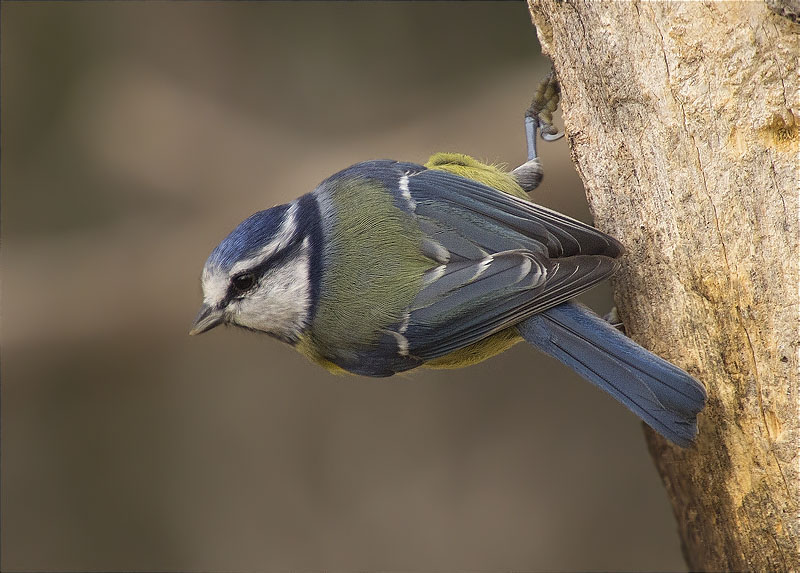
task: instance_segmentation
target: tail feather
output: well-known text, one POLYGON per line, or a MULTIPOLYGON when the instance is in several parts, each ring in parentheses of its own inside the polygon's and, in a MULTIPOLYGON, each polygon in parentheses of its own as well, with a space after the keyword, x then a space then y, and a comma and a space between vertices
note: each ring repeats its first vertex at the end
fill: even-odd
POLYGON ((691 444, 697 432, 696 417, 705 404, 706 394, 704 387, 686 372, 641 347, 584 306, 574 302, 567 302, 551 308, 528 319, 517 325, 521 335, 531 344, 568 365, 585 378, 609 393, 654 429, 675 444, 685 447, 691 444))

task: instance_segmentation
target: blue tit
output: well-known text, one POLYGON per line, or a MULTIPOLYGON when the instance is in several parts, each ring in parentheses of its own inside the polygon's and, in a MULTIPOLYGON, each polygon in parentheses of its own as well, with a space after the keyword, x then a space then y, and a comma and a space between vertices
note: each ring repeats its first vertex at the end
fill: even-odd
POLYGON ((679 446, 689 446, 697 433, 696 417, 707 399, 703 386, 686 372, 642 348, 594 313, 571 299, 616 272, 624 248, 614 238, 590 226, 529 201, 526 194, 540 183, 543 174, 536 152, 537 131, 547 141, 561 137, 550 124, 560 93, 553 73, 542 84, 525 116, 529 160, 511 173, 460 154, 436 154, 424 165, 387 160, 360 162, 326 179, 313 191, 285 205, 258 212, 242 222, 212 251, 202 271, 203 304, 189 334, 198 334, 224 323, 269 335, 287 343, 331 372, 383 377, 418 367, 453 368, 479 363, 523 340, 566 364, 617 399, 659 433, 679 446))
POLYGON ((706 400, 703 386, 688 374, 634 343, 601 318, 570 299, 611 275, 618 267, 623 248, 617 240, 590 226, 529 201, 513 175, 461 154, 436 154, 424 165, 387 160, 360 162, 326 179, 313 191, 289 203, 259 212, 244 220, 210 254, 202 273, 204 301, 190 334, 198 334, 225 323, 276 337, 331 371, 380 377, 419 367, 452 368, 478 363, 503 351, 523 339, 565 363, 623 403, 650 426, 676 444, 686 447, 696 435, 696 416, 706 400))

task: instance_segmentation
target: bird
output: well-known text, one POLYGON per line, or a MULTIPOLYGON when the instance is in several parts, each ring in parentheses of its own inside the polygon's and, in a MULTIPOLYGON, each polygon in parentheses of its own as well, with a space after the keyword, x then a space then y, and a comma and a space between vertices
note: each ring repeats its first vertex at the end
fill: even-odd
POLYGON ((257 212, 243 221, 213 249, 202 270, 203 303, 189 334, 197 335, 224 323, 267 335, 288 344, 331 372, 382 378, 417 368, 459 368, 487 360, 523 340, 573 368, 579 374, 611 395, 664 437, 680 447, 690 447, 697 433, 696 418, 707 398, 703 385, 683 370, 638 345, 612 325, 571 299, 617 272, 624 249, 618 240, 591 226, 530 201, 523 186, 536 187, 542 175, 531 132, 541 126, 526 119, 530 160, 512 173, 460 153, 436 153, 424 165, 387 159, 359 162, 327 178, 312 191, 288 203, 257 212))

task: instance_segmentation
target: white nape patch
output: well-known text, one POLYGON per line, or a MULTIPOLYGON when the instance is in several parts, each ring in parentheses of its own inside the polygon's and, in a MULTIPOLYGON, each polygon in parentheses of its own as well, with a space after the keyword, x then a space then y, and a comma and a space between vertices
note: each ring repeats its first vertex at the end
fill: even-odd
POLYGON ((255 289, 240 299, 235 299, 230 302, 225 312, 226 318, 229 322, 267 333, 288 341, 294 341, 307 325, 309 309, 311 305, 310 286, 310 240, 306 236, 297 255, 265 275, 255 289))
POLYGON ((416 203, 412 197, 410 193, 409 186, 409 174, 404 174, 399 181, 399 189, 403 198, 407 201, 412 212, 414 212, 416 208, 416 203))
POLYGON ((434 282, 440 278, 445 274, 446 270, 446 265, 438 265, 438 266, 426 272, 423 277, 423 286, 428 285, 434 282))
POLYGON ((491 254, 480 261, 477 268, 475 275, 470 279, 470 282, 474 281, 480 277, 490 266, 494 259, 494 258, 491 254))
POLYGON ((287 246, 296 233, 297 227, 297 212, 299 207, 296 199, 289 206, 283 217, 280 228, 271 241, 264 246, 255 254, 249 258, 241 260, 234 264, 229 272, 229 278, 243 271, 258 265, 279 250, 287 246))

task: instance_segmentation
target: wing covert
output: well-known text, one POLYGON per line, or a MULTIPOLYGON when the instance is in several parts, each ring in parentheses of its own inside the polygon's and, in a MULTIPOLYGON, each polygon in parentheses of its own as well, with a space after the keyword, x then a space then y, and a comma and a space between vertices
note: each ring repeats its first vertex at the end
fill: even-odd
POLYGON ((517 248, 528 248, 534 250, 546 248, 548 256, 555 257, 581 255, 602 255, 615 258, 622 254, 623 248, 620 243, 608 235, 586 224, 546 208, 491 188, 481 183, 440 170, 429 169, 414 173, 408 179, 408 190, 415 203, 417 216, 433 220, 451 229, 456 229, 475 244, 491 252, 507 250, 508 241, 518 242, 517 248), (491 235, 499 231, 499 239, 491 235))
POLYGON ((338 357, 337 364, 355 373, 382 376, 409 369, 479 341, 549 308, 566 301, 612 274, 619 267, 616 259, 624 250, 613 238, 590 226, 551 210, 458 175, 413 164, 388 161, 375 161, 353 166, 352 176, 377 181, 394 196, 395 206, 414 218, 425 237, 419 251, 431 260, 431 267, 423 276, 421 288, 398 323, 389 325, 379 332, 377 341, 338 357))

